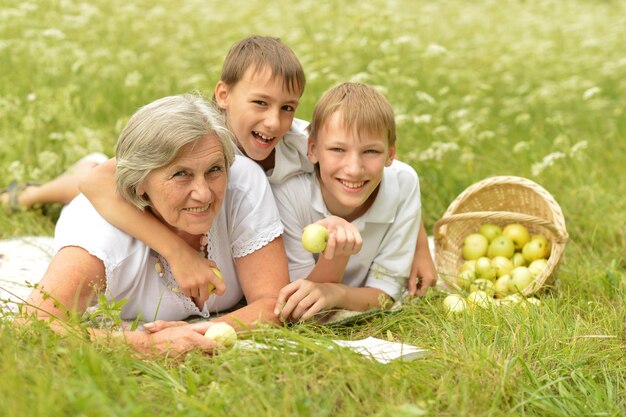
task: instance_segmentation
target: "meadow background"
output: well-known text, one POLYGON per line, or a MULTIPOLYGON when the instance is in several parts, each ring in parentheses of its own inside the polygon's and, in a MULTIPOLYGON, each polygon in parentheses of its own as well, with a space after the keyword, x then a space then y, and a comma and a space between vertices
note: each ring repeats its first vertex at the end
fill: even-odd
MULTIPOLYGON (((18 328, 0 317, 0 416, 46 415, 105 416, 181 415, 450 416, 623 416, 626 412, 626 274, 625 269, 626 167, 626 4, 621 1, 461 1, 371 0, 366 2, 322 1, 144 1, 0 0, 0 188, 13 180, 50 180, 88 152, 100 151, 111 155, 120 129, 138 107, 162 96, 198 90, 210 97, 227 50, 236 41, 253 33, 279 37, 298 54, 307 75, 307 86, 296 117, 309 120, 314 103, 327 88, 343 80, 363 81, 380 87, 395 108, 398 124, 399 158, 415 167, 421 179, 425 225, 429 231, 455 197, 471 184, 491 175, 519 175, 545 186, 563 208, 570 237, 554 290, 543 295, 541 308, 486 310, 449 319, 443 312, 437 290, 395 314, 382 315, 346 328, 300 325, 285 329, 265 329, 250 338, 289 338, 300 342, 290 353, 231 351, 210 359, 194 353, 181 362, 169 359, 142 360, 122 346, 90 344, 75 336, 60 337, 41 325, 18 328), (345 351, 328 350, 325 342, 334 338, 355 339, 370 335, 429 348, 434 354, 410 363, 378 364, 345 351)), ((59 207, 0 216, 0 238, 29 234, 52 234, 59 207)))

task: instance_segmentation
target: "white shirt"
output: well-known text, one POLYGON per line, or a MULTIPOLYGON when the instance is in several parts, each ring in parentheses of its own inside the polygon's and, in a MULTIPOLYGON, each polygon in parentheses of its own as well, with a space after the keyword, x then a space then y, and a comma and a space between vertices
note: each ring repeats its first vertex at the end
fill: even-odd
MULTIPOLYGON (((275 167, 265 172, 271 185, 280 184, 289 178, 295 175, 314 172, 314 168, 307 155, 308 150, 307 145, 308 133, 305 131, 309 123, 303 120, 294 118, 290 129, 275 147, 275 167)), ((244 155, 241 150, 236 147, 236 153, 239 155, 244 155)))
MULTIPOLYGON (((370 287, 379 289, 395 299, 399 299, 406 287, 415 250, 421 217, 421 207, 419 179, 412 167, 399 161, 394 161, 391 166, 385 168, 376 199, 367 212, 352 222, 358 229, 363 240, 363 246, 360 252, 350 257, 342 282, 350 287, 370 287)), ((318 180, 315 174, 301 174, 288 180, 282 184, 273 184, 273 190, 285 229, 284 238, 289 262, 290 280, 294 280, 307 277, 315 265, 318 257, 304 250, 301 243, 302 229, 307 225, 331 215, 323 200, 318 180)))
MULTIPOLYGON (((55 243, 58 249, 67 246, 82 247, 104 263, 106 274, 106 298, 115 300, 128 299, 127 303, 122 307, 121 319, 132 320, 139 316, 141 320, 150 321, 158 319, 169 320, 181 320, 193 315, 208 317, 211 312, 218 312, 234 307, 244 296, 236 274, 234 258, 245 256, 268 244, 282 233, 283 229, 269 184, 262 170, 255 162, 243 157, 236 157, 230 171, 227 191, 223 205, 209 232, 208 257, 216 262, 223 275, 227 290, 223 296, 211 295, 200 311, 191 299, 171 289, 178 287, 163 259, 166 272, 162 278, 155 271, 156 257, 148 246, 106 222, 84 196, 80 195, 64 209, 55 229, 55 243)), ((260 286, 264 277, 258 276, 260 286)))

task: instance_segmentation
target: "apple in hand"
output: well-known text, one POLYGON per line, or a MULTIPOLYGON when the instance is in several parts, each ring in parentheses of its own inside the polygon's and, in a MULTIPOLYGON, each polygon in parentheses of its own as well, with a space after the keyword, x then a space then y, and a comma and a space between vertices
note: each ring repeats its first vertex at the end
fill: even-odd
POLYGON ((327 241, 329 237, 329 233, 327 229, 323 226, 319 224, 314 223, 304 227, 301 239, 303 247, 308 251, 315 254, 323 252, 326 247, 327 241))
MULTIPOLYGON (((214 267, 211 268, 211 269, 213 273, 217 276, 217 278, 223 281, 223 276, 220 270, 214 267)), ((211 283, 209 283, 208 286, 209 290, 209 294, 212 294, 215 290, 215 286, 211 283)))
POLYGON ((501 234, 508 237, 513 241, 516 250, 521 250, 526 243, 530 240, 530 234, 527 228, 521 224, 513 223, 505 226, 501 234))
POLYGON ((462 254, 465 260, 474 260, 486 255, 489 243, 486 237, 481 234, 477 233, 473 233, 465 237, 464 242, 462 249, 462 254))
POLYGON ((521 266, 513 269, 510 274, 510 279, 508 288, 510 292, 515 293, 523 291, 526 288, 533 282, 534 278, 532 273, 527 267, 521 266))
POLYGON ((509 258, 513 256, 515 251, 515 247, 513 241, 509 237, 501 235, 496 237, 490 244, 488 249, 487 256, 491 258, 498 256, 509 258))
POLYGON ((236 343, 237 339, 237 334, 234 328, 228 324, 223 322, 216 322, 211 325, 207 330, 204 335, 206 337, 217 342, 225 347, 232 347, 236 343))
POLYGON ((489 242, 493 241, 494 238, 502 234, 502 230, 498 225, 492 224, 482 224, 479 228, 479 233, 481 234, 487 238, 489 242))

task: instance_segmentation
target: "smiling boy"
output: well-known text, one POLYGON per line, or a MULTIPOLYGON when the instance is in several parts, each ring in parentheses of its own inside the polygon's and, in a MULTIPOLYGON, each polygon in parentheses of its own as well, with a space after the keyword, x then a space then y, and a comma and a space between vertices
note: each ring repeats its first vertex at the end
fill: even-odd
POLYGON ((284 320, 306 319, 323 310, 338 308, 361 311, 380 306, 380 299, 399 300, 406 289, 421 223, 420 189, 417 174, 410 166, 394 160, 396 151, 395 117, 388 101, 372 87, 357 83, 344 83, 328 91, 315 106, 308 141, 309 159, 315 166, 315 173, 298 175, 273 188, 285 230, 284 237, 289 263, 291 283, 280 292, 275 311, 284 320), (316 256, 306 251, 300 242, 302 230, 307 224, 318 222, 329 228, 331 235, 343 233, 357 233, 362 241, 362 249, 338 251, 331 256, 316 256))

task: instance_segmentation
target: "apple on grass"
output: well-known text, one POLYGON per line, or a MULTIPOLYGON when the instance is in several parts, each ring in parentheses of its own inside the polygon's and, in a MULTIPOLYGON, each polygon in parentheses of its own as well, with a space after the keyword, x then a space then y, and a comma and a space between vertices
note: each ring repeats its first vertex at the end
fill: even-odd
POLYGON ((513 241, 516 250, 522 250, 523 246, 530 240, 530 234, 527 228, 523 225, 516 223, 505 226, 501 234, 508 237, 513 241))
POLYGON ((492 299, 486 292, 478 290, 469 294, 467 298, 468 307, 472 308, 476 307, 483 308, 487 308, 493 303, 492 299))
POLYGON ((305 227, 302 234, 301 241, 304 248, 308 251, 315 254, 323 252, 326 247, 329 236, 329 231, 323 226, 319 224, 314 223, 305 227))
POLYGON ((233 346, 237 340, 237 334, 234 328, 228 324, 223 322, 215 322, 208 328, 204 335, 206 337, 220 344, 225 347, 229 348, 233 346))
POLYGON ((477 259, 486 255, 489 243, 486 237, 479 233, 473 233, 465 237, 464 242, 462 249, 462 255, 465 260, 473 260, 477 259))
POLYGON ((443 305, 446 310, 448 314, 453 314, 463 312, 466 308, 466 300, 458 294, 451 294, 445 297, 443 301, 443 305))

